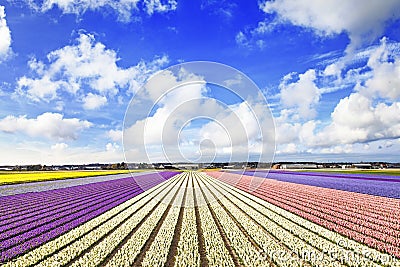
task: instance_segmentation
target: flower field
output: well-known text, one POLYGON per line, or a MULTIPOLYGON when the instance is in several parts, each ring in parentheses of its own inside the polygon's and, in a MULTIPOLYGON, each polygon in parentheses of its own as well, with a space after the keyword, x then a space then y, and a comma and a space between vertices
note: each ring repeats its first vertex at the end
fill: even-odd
POLYGON ((1 262, 6 266, 400 266, 400 203, 399 199, 343 191, 327 188, 221 172, 161 172, 46 191, 2 197, 0 211, 0 236, 1 262), (256 188, 249 186, 254 179, 259 179, 256 188))

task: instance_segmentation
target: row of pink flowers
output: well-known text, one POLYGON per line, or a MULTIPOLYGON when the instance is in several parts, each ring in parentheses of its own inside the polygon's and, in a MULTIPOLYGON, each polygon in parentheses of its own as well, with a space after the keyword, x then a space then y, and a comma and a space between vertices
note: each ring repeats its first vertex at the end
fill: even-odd
MULTIPOLYGON (((392 218, 388 218, 382 214, 373 219, 370 215, 375 213, 364 211, 359 213, 354 208, 353 211, 348 211, 344 207, 349 203, 333 203, 334 201, 327 203, 325 195, 310 194, 310 195, 305 192, 297 190, 283 191, 277 186, 272 187, 268 187, 268 193, 279 199, 280 198, 290 203, 297 203, 297 204, 311 207, 316 210, 324 213, 329 210, 329 216, 326 216, 326 219, 336 218, 351 222, 355 224, 354 227, 363 226, 391 236, 400 237, 400 225, 392 218)), ((263 193, 267 193, 265 188, 261 187, 260 189, 263 193)), ((376 232, 371 232, 372 236, 374 236, 376 232)), ((379 238, 378 232, 375 237, 379 238)), ((391 242, 388 240, 382 240, 384 241, 391 242)), ((360 229, 361 232, 364 229, 360 229)))

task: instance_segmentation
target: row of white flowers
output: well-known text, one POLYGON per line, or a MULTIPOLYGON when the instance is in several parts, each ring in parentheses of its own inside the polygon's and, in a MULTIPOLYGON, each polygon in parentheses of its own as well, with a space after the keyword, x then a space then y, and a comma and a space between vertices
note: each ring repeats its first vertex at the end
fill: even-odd
POLYGON ((178 244, 178 248, 176 257, 175 266, 179 267, 194 266, 200 266, 200 258, 198 244, 198 238, 197 234, 196 225, 195 209, 190 207, 185 207, 183 215, 183 219, 180 240, 178 244))
MULTIPOLYGON (((329 262, 331 264, 338 264, 341 262, 349 266, 382 266, 372 261, 370 257, 376 261, 388 266, 399 266, 397 262, 393 262, 393 257, 377 251, 366 246, 344 237, 334 232, 313 223, 285 210, 275 206, 254 196, 239 190, 231 186, 222 183, 209 177, 212 181, 225 188, 226 192, 232 193, 236 198, 230 198, 235 204, 245 208, 246 213, 253 217, 257 221, 265 221, 257 210, 287 230, 291 234, 295 235, 295 239, 298 244, 296 237, 306 241, 320 250, 309 250, 309 246, 304 247, 302 251, 294 246, 289 246, 292 250, 306 258, 316 265, 321 259, 324 266, 329 262), (364 256, 369 254, 369 257, 364 256)), ((289 240, 286 236, 284 240, 289 240)))
POLYGON ((230 257, 229 252, 225 246, 225 245, 210 211, 207 205, 205 205, 206 201, 199 187, 199 184, 197 183, 198 179, 195 179, 195 183, 196 183, 194 187, 196 200, 198 205, 198 209, 200 217, 201 227, 203 233, 204 243, 207 258, 209 266, 219 266, 223 267, 234 266, 233 259, 230 257))
MULTIPOLYGON (((175 186, 175 191, 174 189, 169 192, 165 198, 149 216, 130 238, 127 241, 116 253, 108 262, 106 266, 120 267, 125 266, 130 266, 134 263, 136 258, 140 254, 141 250, 150 236, 153 230, 157 225, 159 223, 162 216, 166 211, 167 208, 180 186, 175 186)), ((122 239, 121 237, 117 237, 118 241, 122 239)), ((181 176, 177 176, 176 180, 182 177, 181 176)), ((180 184, 181 182, 177 183, 180 184)))
POLYGON ((155 238, 145 256, 142 262, 142 266, 148 266, 152 267, 157 266, 164 266, 167 260, 171 244, 174 238, 175 230, 179 215, 184 199, 183 199, 188 181, 188 173, 184 173, 180 175, 184 180, 182 185, 179 190, 170 210, 169 211, 158 232, 155 238))
MULTIPOLYGON (((74 258, 81 254, 83 250, 90 248, 95 242, 106 235, 117 225, 131 216, 133 217, 129 219, 130 222, 135 221, 137 224, 157 203, 157 201, 152 200, 138 212, 138 210, 144 203, 140 206, 135 205, 127 210, 121 213, 117 216, 111 220, 103 224, 98 228, 92 231, 88 234, 82 238, 78 240, 55 255, 47 260, 42 262, 41 266, 48 266, 53 264, 53 266, 60 265, 60 266, 70 261, 74 258), (58 264, 55 265, 56 261, 58 264)), ((90 258, 100 246, 96 246, 93 251, 83 255, 83 257, 78 261, 81 263, 86 259, 90 258)), ((112 239, 112 237, 106 237, 106 240, 112 239)), ((117 232, 122 229, 117 229, 116 232, 117 232)), ((111 236, 115 236, 114 232, 111 236)), ((146 197, 147 201, 149 199, 146 197)), ((107 241, 102 241, 103 243, 107 241)))
POLYGON ((205 188, 203 181, 199 180, 200 185, 202 188, 208 200, 213 211, 228 239, 231 246, 234 250, 241 261, 245 266, 268 266, 269 264, 266 258, 260 257, 259 252, 255 246, 253 245, 226 212, 223 208, 216 200, 206 186, 205 188))
POLYGON ((39 247, 3 265, 3 266, 12 267, 26 266, 36 264, 43 259, 71 242, 74 242, 56 254, 48 258, 39 265, 44 266, 58 266, 64 264, 73 258, 75 247, 78 247, 78 252, 79 252, 86 248, 89 243, 89 246, 97 240, 96 237, 101 236, 108 231, 119 222, 125 218, 127 214, 132 214, 159 193, 165 192, 165 188, 175 181, 171 179, 163 183, 162 183, 143 193, 129 200, 98 216, 74 229, 55 239, 46 243, 39 247), (108 223, 103 223, 111 218, 112 218, 108 223), (128 208, 129 211, 122 211, 128 208))
MULTIPOLYGON (((287 260, 281 257, 277 257, 278 253, 274 258, 264 252, 269 251, 283 252, 287 254, 291 254, 289 250, 285 250, 285 247, 280 244, 277 240, 267 233, 265 229, 258 225, 257 223, 241 210, 229 201, 226 197, 222 195, 218 196, 220 201, 235 218, 245 230, 249 235, 257 244, 261 249, 258 253, 257 258, 261 258, 265 261, 269 259, 279 266, 302 266, 307 265, 301 258, 294 255, 291 260, 287 260)), ((211 186, 209 182, 206 182, 207 186, 211 186)))
POLYGON ((190 173, 189 175, 186 196, 182 221, 182 225, 179 243, 178 242, 177 254, 175 257, 175 267, 191 267, 200 266, 200 257, 198 243, 197 229, 194 202, 193 188, 192 185, 193 181, 193 177, 190 173))

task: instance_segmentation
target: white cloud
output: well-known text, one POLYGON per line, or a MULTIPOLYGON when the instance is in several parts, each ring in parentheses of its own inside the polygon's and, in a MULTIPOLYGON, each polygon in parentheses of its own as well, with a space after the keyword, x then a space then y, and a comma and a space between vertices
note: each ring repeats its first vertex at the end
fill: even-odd
POLYGON ((137 65, 125 69, 118 66, 117 64, 119 60, 115 51, 106 48, 104 44, 95 41, 94 36, 89 34, 80 34, 76 44, 66 46, 60 49, 50 52, 47 56, 48 64, 33 58, 28 64, 31 70, 35 74, 32 78, 24 76, 18 79, 16 93, 20 95, 25 95, 35 101, 49 101, 60 98, 59 96, 62 91, 74 96, 85 95, 84 98, 91 102, 84 101, 86 109, 90 109, 97 108, 101 104, 105 104, 105 95, 112 97, 116 95, 122 90, 126 90, 131 93, 135 92, 151 74, 157 71, 168 62, 168 58, 164 56, 155 59, 151 62, 140 61, 137 65), (94 99, 95 94, 87 95, 86 90, 93 90, 98 95, 102 95, 94 99))
POLYGON ((238 32, 235 38, 237 44, 244 47, 251 49, 255 47, 262 49, 266 47, 265 35, 272 32, 275 27, 277 26, 278 22, 275 20, 270 21, 264 20, 265 21, 260 21, 255 28, 245 28, 245 29, 238 32))
POLYGON ((380 45, 370 52, 367 66, 370 70, 363 80, 356 81, 355 92, 340 100, 331 115, 332 121, 328 126, 316 135, 316 143, 329 145, 335 143, 350 144, 360 142, 370 142, 368 141, 391 139, 400 137, 400 104, 399 100, 400 96, 400 58, 388 48, 386 38, 383 38, 380 45))
POLYGON ((38 4, 31 1, 27 1, 31 8, 42 12, 46 12, 50 10, 54 7, 58 7, 64 14, 73 14, 80 16, 89 10, 92 11, 100 11, 110 9, 114 10, 117 15, 119 20, 123 22, 129 22, 137 14, 142 11, 146 12, 150 16, 156 13, 165 13, 176 10, 177 6, 177 1, 173 0, 168 0, 164 1, 158 0, 103 0, 99 1, 83 0, 45 0, 38 4))
POLYGON ((176 105, 180 103, 179 99, 176 94, 185 94, 181 97, 186 97, 195 98, 199 97, 205 89, 204 86, 206 82, 203 77, 200 77, 189 72, 183 68, 180 68, 179 72, 175 74, 168 70, 163 71, 151 77, 147 82, 144 89, 139 92, 140 95, 137 97, 147 98, 154 102, 160 99, 161 100, 160 104, 164 104, 169 103, 169 105, 176 105), (186 84, 192 83, 189 87, 183 90, 177 90, 174 92, 168 93, 169 90, 177 87, 184 83, 186 87, 186 84), (174 100, 172 104, 169 100, 174 100))
POLYGON ((357 86, 357 90, 361 92, 360 93, 368 95, 372 97, 380 96, 379 97, 390 99, 392 101, 400 98, 400 57, 391 55, 386 45, 387 39, 383 38, 381 41, 381 46, 376 49, 371 55, 368 61, 368 67, 372 68, 371 75, 372 77, 366 81, 364 85, 357 86))
POLYGON ((278 154, 293 154, 298 152, 297 147, 298 146, 294 143, 291 143, 287 144, 283 146, 275 152, 278 154))
POLYGON ((400 112, 400 102, 395 102, 389 105, 384 103, 380 103, 374 106, 372 100, 358 93, 354 93, 347 97, 341 100, 332 113, 332 123, 316 135, 315 140, 315 144, 324 145, 345 144, 349 144, 361 142, 367 142, 382 139, 391 139, 400 137, 400 112))
POLYGON ((260 134, 260 125, 262 117, 262 114, 253 114, 255 106, 249 106, 249 103, 245 102, 241 102, 240 104, 226 106, 226 112, 216 111, 219 113, 215 117, 215 121, 211 121, 202 127, 199 132, 204 139, 214 140, 213 141, 217 146, 228 147, 233 147, 246 145, 248 143, 255 143, 260 134), (220 125, 224 125, 223 129, 220 125))
POLYGON ((276 21, 270 22, 264 21, 260 21, 257 26, 252 32, 253 35, 258 34, 260 35, 271 32, 274 28, 276 25, 276 21))
POLYGON ((297 144, 296 148, 298 153, 305 151, 328 154, 365 152, 371 142, 384 142, 379 146, 387 150, 393 139, 398 139, 400 135, 400 58, 397 51, 398 43, 389 43, 387 39, 383 38, 380 45, 372 48, 368 48, 366 52, 361 51, 364 65, 356 64, 354 69, 352 64, 346 65, 346 74, 333 82, 345 84, 345 88, 354 88, 348 96, 341 98, 332 111, 330 118, 323 121, 312 120, 312 116, 302 116, 311 120, 299 120, 298 114, 312 114, 317 111, 316 106, 322 94, 332 92, 326 88, 317 88, 316 83, 320 84, 324 82, 326 72, 316 72, 309 70, 304 74, 299 76, 297 81, 290 82, 296 74, 290 74, 285 77, 280 85, 281 89, 280 99, 281 107, 279 114, 275 119, 277 144, 280 152, 287 151, 288 146, 293 143, 297 144), (305 92, 302 96, 300 92, 305 92))
POLYGON ((103 106, 107 104, 107 97, 98 95, 90 93, 83 99, 84 105, 83 103, 83 108, 87 110, 93 110, 98 109, 103 106))
POLYGON ((162 13, 174 10, 176 10, 177 6, 177 2, 174 0, 163 1, 166 3, 162 3, 161 0, 144 0, 143 3, 144 6, 147 12, 147 14, 151 15, 154 13, 162 13))
POLYGON ((7 59, 11 52, 11 33, 9 28, 7 24, 6 17, 5 8, 4 6, 0 6, 0 63, 6 59, 7 59))
POLYGON ((32 137, 44 137, 53 140, 63 141, 66 140, 76 140, 78 137, 80 132, 87 128, 91 127, 93 124, 85 120, 81 120, 76 118, 64 118, 62 114, 56 113, 44 113, 34 118, 27 118, 27 116, 21 116, 17 117, 10 115, 0 120, 0 131, 7 133, 22 133, 32 137))
POLYGON ((374 101, 359 93, 352 93, 351 95, 340 100, 340 101, 331 114, 331 120, 325 127, 317 127, 322 123, 311 120, 304 123, 294 122, 285 115, 286 110, 283 110, 280 117, 275 119, 276 129, 277 143, 281 146, 292 143, 299 144, 298 148, 305 150, 311 148, 327 153, 352 152, 344 145, 350 145, 358 143, 366 143, 378 140, 387 140, 400 138, 400 106, 400 102, 395 102, 391 104, 381 103, 374 105, 374 101))
POLYGON ((121 148, 120 147, 117 143, 107 143, 106 146, 106 151, 116 152, 117 151, 121 148))
POLYGON ((275 1, 265 1, 260 4, 260 8, 267 13, 276 13, 282 22, 289 22, 296 25, 313 29, 318 34, 322 36, 330 36, 335 34, 339 34, 344 32, 348 34, 351 40, 351 44, 347 49, 351 51, 359 46, 366 41, 368 42, 380 37, 387 22, 400 18, 400 2, 397 0, 389 0, 385 1, 377 0, 363 1, 365 0, 349 0, 345 1, 327 0, 322 2, 318 0, 292 1, 294 0, 277 0, 275 1))
POLYGON ((64 152, 64 149, 65 151, 68 147, 69 146, 65 143, 57 143, 51 146, 51 150, 60 152, 64 152))
POLYGON ((52 81, 50 77, 46 74, 39 78, 35 79, 28 78, 24 76, 20 78, 17 82, 17 87, 16 92, 21 95, 25 95, 34 101, 38 101, 42 100, 49 101, 57 98, 57 92, 63 88, 68 87, 68 83, 63 81, 52 81))
POLYGON ((345 145, 341 145, 333 146, 328 148, 324 148, 320 150, 320 153, 327 154, 347 154, 353 152, 353 145, 351 144, 347 144, 345 145))
POLYGON ((240 45, 245 47, 249 47, 249 41, 245 34, 241 31, 239 31, 235 37, 235 39, 236 43, 240 45))
POLYGON ((391 90, 392 98, 397 95, 398 90, 396 91, 398 87, 399 67, 400 43, 391 41, 385 37, 381 39, 380 44, 367 47, 356 51, 351 56, 347 55, 340 57, 335 56, 328 60, 324 60, 318 64, 326 69, 318 73, 317 77, 321 87, 320 90, 321 94, 329 93, 349 88, 356 86, 356 90, 363 91, 364 94, 369 94, 372 98, 372 94, 379 95, 384 98, 388 98, 387 93, 383 96, 380 92, 384 86, 385 90, 391 90), (392 85, 391 87, 383 84, 385 82, 392 85), (371 87, 367 90, 363 87, 371 87), (372 87, 375 87, 374 91, 372 87), (376 77, 372 80, 370 79, 376 77))
POLYGON ((294 119, 293 118, 293 111, 285 109, 280 111, 280 116, 276 117, 274 121, 275 121, 276 141, 280 151, 286 151, 286 148, 281 147, 292 143, 297 144, 295 148, 300 148, 305 149, 309 144, 313 142, 314 138, 314 133, 315 129, 319 123, 318 121, 310 120, 304 122, 300 122, 294 119))
MULTIPOLYGON (((132 142, 135 144, 140 144, 144 140, 147 145, 159 145, 163 144, 163 132, 166 136, 175 137, 176 139, 178 129, 173 125, 177 122, 181 122, 186 117, 191 117, 203 108, 200 103, 193 103, 197 105, 184 105, 184 102, 202 98, 202 93, 205 89, 204 83, 182 86, 164 95, 159 95, 159 88, 155 83, 160 84, 154 80, 148 83, 148 94, 151 99, 156 100, 161 96, 160 106, 155 111, 153 115, 137 121, 126 130, 125 135, 135 137, 124 140, 124 142, 132 142), (176 111, 179 107, 179 112, 176 111)), ((173 84, 177 81, 170 80, 169 83, 167 79, 163 85, 168 84, 173 84)))
POLYGON ((107 135, 111 140, 115 142, 119 142, 122 141, 123 132, 120 130, 109 130, 107 133, 107 135))
POLYGON ((107 145, 100 146, 102 148, 87 146, 71 146, 61 142, 50 146, 48 143, 35 141, 31 142, 25 140, 23 143, 4 143, 4 137, 2 137, 1 144, 2 150, 0 153, 0 165, 15 165, 38 164, 52 165, 65 164, 77 164, 102 163, 107 163, 120 162, 124 161, 124 157, 121 148, 113 144, 109 145, 107 151, 107 145))
POLYGON ((315 83, 316 78, 316 74, 315 70, 311 69, 306 72, 298 76, 299 80, 295 82, 290 82, 293 78, 294 74, 290 74, 285 76, 279 87, 281 91, 280 95, 283 106, 287 108, 294 108, 293 112, 301 119, 307 119, 312 118, 316 116, 315 108, 319 101, 320 97, 320 93, 318 88, 315 83))

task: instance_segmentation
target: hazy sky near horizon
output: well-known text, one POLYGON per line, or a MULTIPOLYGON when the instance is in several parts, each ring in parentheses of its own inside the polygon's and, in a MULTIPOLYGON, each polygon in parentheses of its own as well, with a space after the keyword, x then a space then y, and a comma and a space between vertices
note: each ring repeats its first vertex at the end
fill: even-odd
MULTIPOLYGON (((120 162, 124 160, 122 133, 125 112, 131 99, 147 79, 159 71, 178 63, 194 61, 211 61, 226 64, 242 72, 255 82, 267 100, 274 119, 276 142, 275 161, 400 161, 400 0, 324 0, 229 1, 205 0, 186 1, 176 0, 105 0, 101 1, 77 0, 11 0, 0 2, 0 165, 6 164, 120 162)), ((187 140, 199 132, 206 134, 215 131, 204 121, 197 132, 190 128, 185 132, 187 140)), ((189 94, 211 92, 200 87, 192 90, 189 94)))

